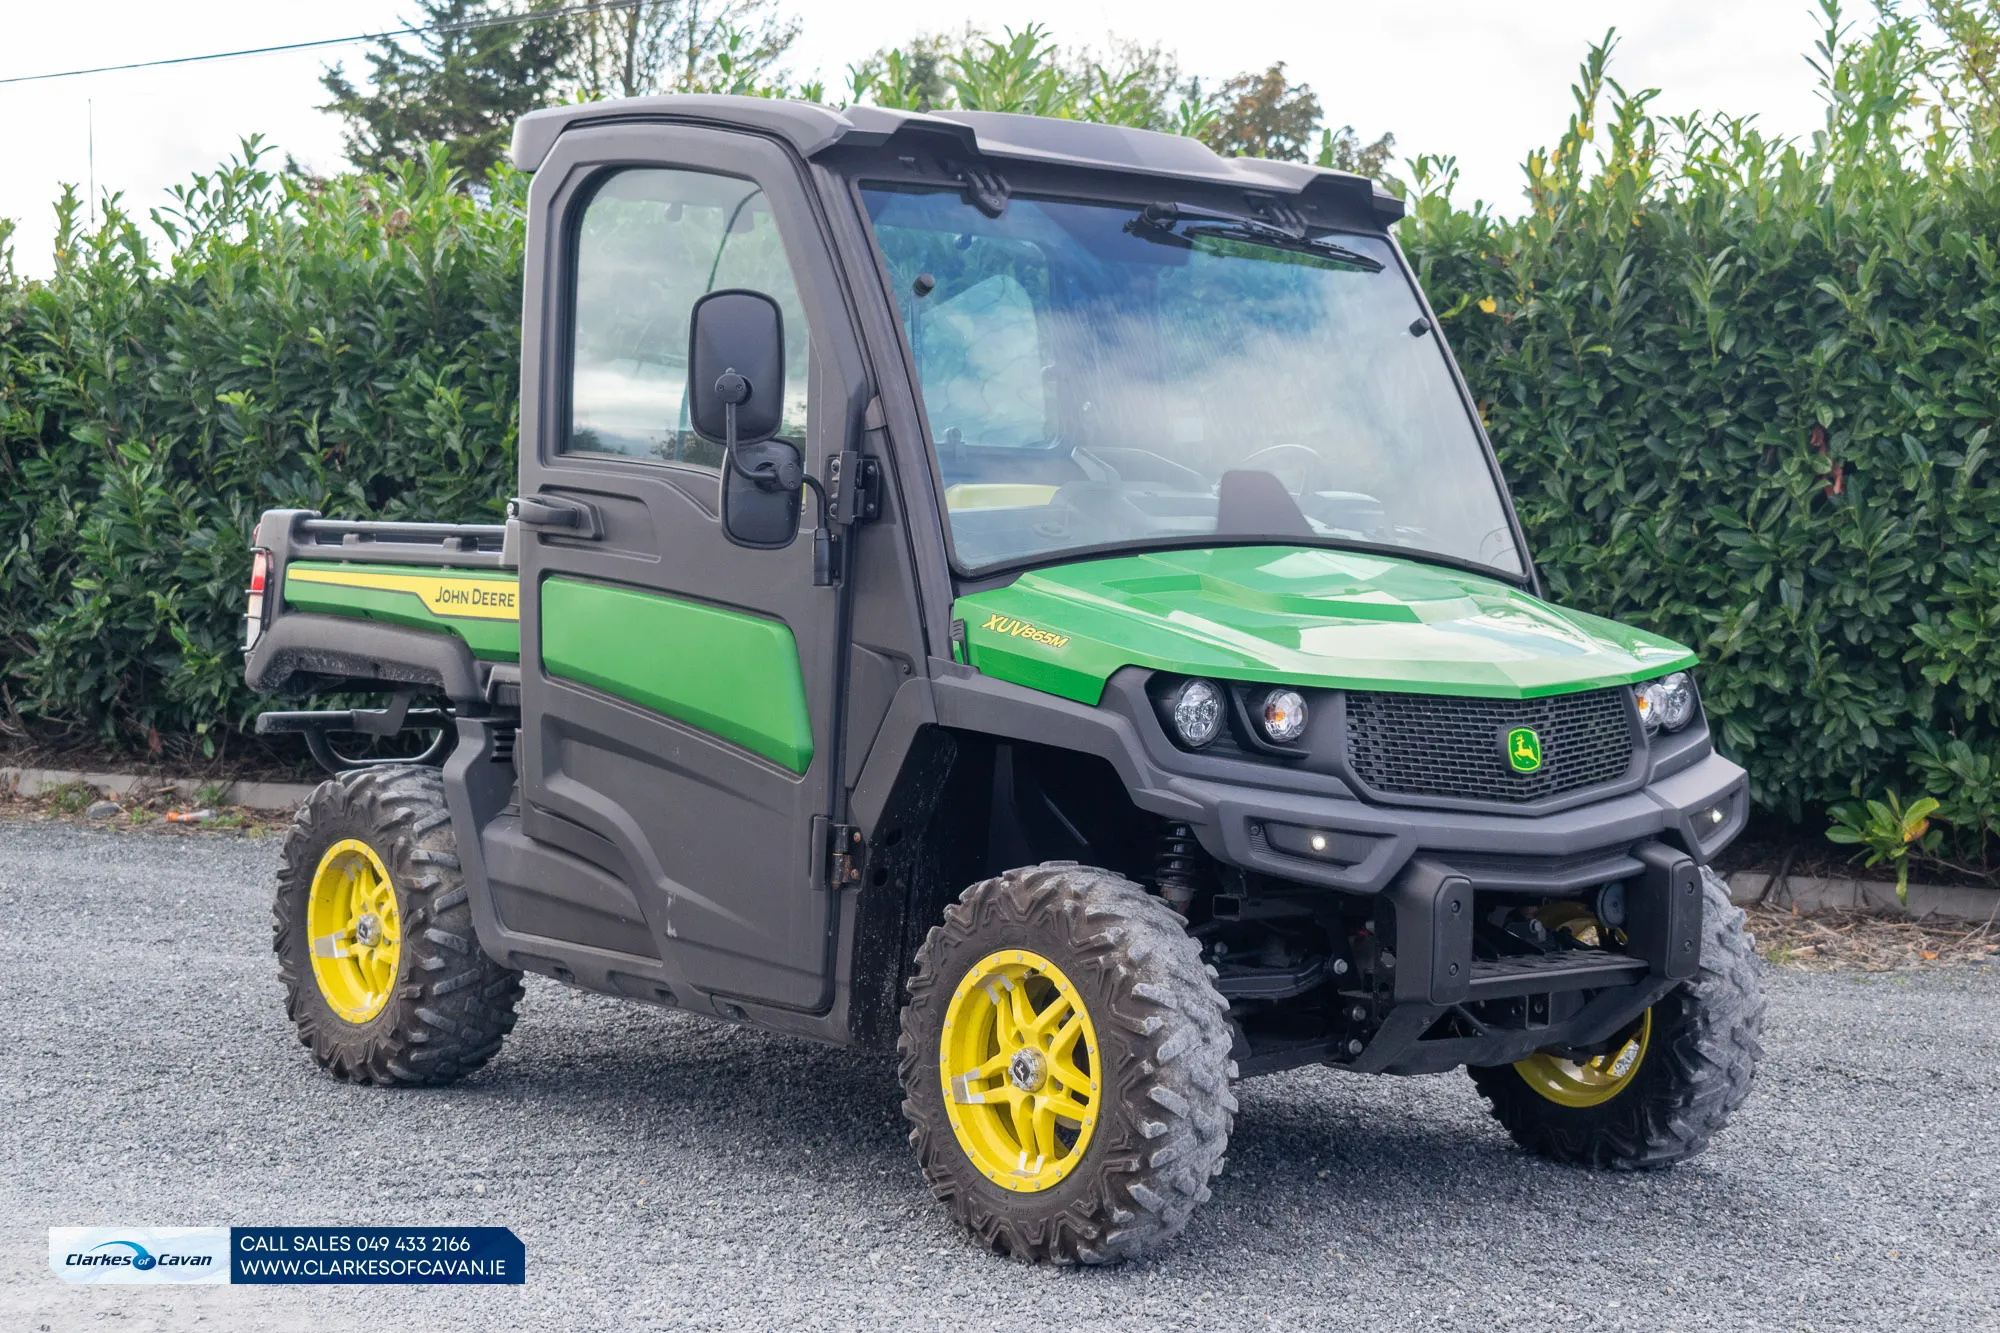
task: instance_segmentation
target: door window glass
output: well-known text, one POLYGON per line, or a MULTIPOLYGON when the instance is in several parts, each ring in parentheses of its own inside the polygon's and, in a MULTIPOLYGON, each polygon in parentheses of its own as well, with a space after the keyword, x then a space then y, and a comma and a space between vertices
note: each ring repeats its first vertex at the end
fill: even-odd
POLYGON ((577 239, 570 399, 571 420, 563 451, 607 453, 717 469, 722 449, 692 433, 685 401, 691 311, 696 300, 710 291, 745 287, 775 298, 783 314, 786 354, 785 412, 780 436, 804 443, 810 354, 805 316, 767 195, 752 181, 703 172, 647 168, 619 171, 598 188, 584 210, 577 239))

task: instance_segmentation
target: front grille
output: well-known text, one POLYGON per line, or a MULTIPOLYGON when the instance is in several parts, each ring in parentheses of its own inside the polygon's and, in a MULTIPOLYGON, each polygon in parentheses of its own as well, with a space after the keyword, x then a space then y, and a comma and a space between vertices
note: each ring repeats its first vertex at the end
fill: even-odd
POLYGON ((1357 691, 1347 693, 1347 755, 1354 774, 1377 793, 1516 803, 1531 802, 1621 778, 1631 765, 1634 742, 1627 691, 1612 688, 1532 700, 1504 700, 1357 691), (1513 770, 1507 756, 1507 738, 1516 728, 1533 728, 1540 740, 1541 767, 1527 774, 1513 770))

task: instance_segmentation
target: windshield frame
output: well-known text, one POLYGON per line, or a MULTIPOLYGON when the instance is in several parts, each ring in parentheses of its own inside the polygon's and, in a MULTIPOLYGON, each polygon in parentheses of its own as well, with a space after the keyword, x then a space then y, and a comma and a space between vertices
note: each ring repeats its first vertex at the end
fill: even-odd
MULTIPOLYGON (((1374 277, 1405 282, 1430 326, 1429 335, 1457 393, 1461 410, 1475 437, 1523 567, 1517 572, 1417 547, 1330 536, 1211 534, 1142 537, 1040 552, 969 567, 959 556, 945 499, 946 484, 913 349, 895 297, 895 282, 868 209, 863 190, 870 187, 913 192, 958 193, 963 187, 955 178, 923 169, 912 157, 874 158, 842 170, 852 207, 873 256, 884 312, 895 335, 922 432, 922 453, 949 569, 961 588, 1001 586, 1027 572, 1089 560, 1160 551, 1256 546, 1302 547, 1356 552, 1435 565, 1488 578, 1541 595, 1540 579, 1496 452, 1433 308, 1392 230, 1308 210, 1313 235, 1366 237, 1385 242, 1394 262, 1374 277)), ((1243 211, 1245 195, 1206 182, 1007 162, 1004 174, 1011 187, 1009 198, 1138 210, 1167 198, 1198 207, 1243 211)), ((1280 199, 1287 206, 1300 207, 1298 199, 1280 199)))

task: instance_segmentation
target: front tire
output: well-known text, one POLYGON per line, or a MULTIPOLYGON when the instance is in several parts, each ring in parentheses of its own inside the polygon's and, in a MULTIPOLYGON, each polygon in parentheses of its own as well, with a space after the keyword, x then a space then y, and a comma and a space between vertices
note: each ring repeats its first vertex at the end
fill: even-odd
POLYGON ((514 1025, 522 975, 491 960, 478 944, 440 773, 428 767, 398 766, 351 770, 321 784, 299 811, 284 844, 274 907, 274 943, 289 1016, 319 1065, 343 1081, 365 1084, 438 1085, 456 1080, 490 1060, 514 1025))
POLYGON ((1704 867, 1703 941, 1699 970, 1690 981, 1657 1003, 1600 1058, 1579 1064, 1540 1054, 1516 1064, 1467 1070, 1495 1116, 1523 1148, 1552 1159, 1597 1168, 1637 1170, 1664 1168, 1701 1153, 1748 1096, 1762 1052, 1760 1043, 1765 1007, 1752 939, 1722 880, 1704 867))
POLYGON ((919 950, 897 1046, 911 1139, 933 1191, 974 1239, 1003 1255, 1061 1264, 1119 1262, 1148 1252, 1181 1230, 1221 1169, 1236 1106, 1226 1007, 1180 917, 1141 887, 1108 871, 1057 862, 1008 872, 967 888, 919 950))

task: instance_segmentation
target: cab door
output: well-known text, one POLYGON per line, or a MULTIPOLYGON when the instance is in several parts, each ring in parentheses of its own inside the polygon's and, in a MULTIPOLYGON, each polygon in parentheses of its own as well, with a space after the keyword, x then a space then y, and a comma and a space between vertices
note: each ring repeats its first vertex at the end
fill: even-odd
POLYGON ((783 437, 799 444, 816 476, 858 419, 864 378, 804 165, 776 143, 751 134, 662 123, 586 127, 565 133, 533 181, 521 454, 522 724, 519 742, 522 832, 620 880, 646 921, 668 978, 703 992, 814 1012, 830 1001, 830 897, 819 884, 815 818, 830 812, 836 591, 812 585, 810 532, 783 549, 748 549, 726 540, 719 519, 721 449, 693 434, 684 402, 691 308, 705 292, 741 287, 769 294, 781 307, 787 355, 783 437))

